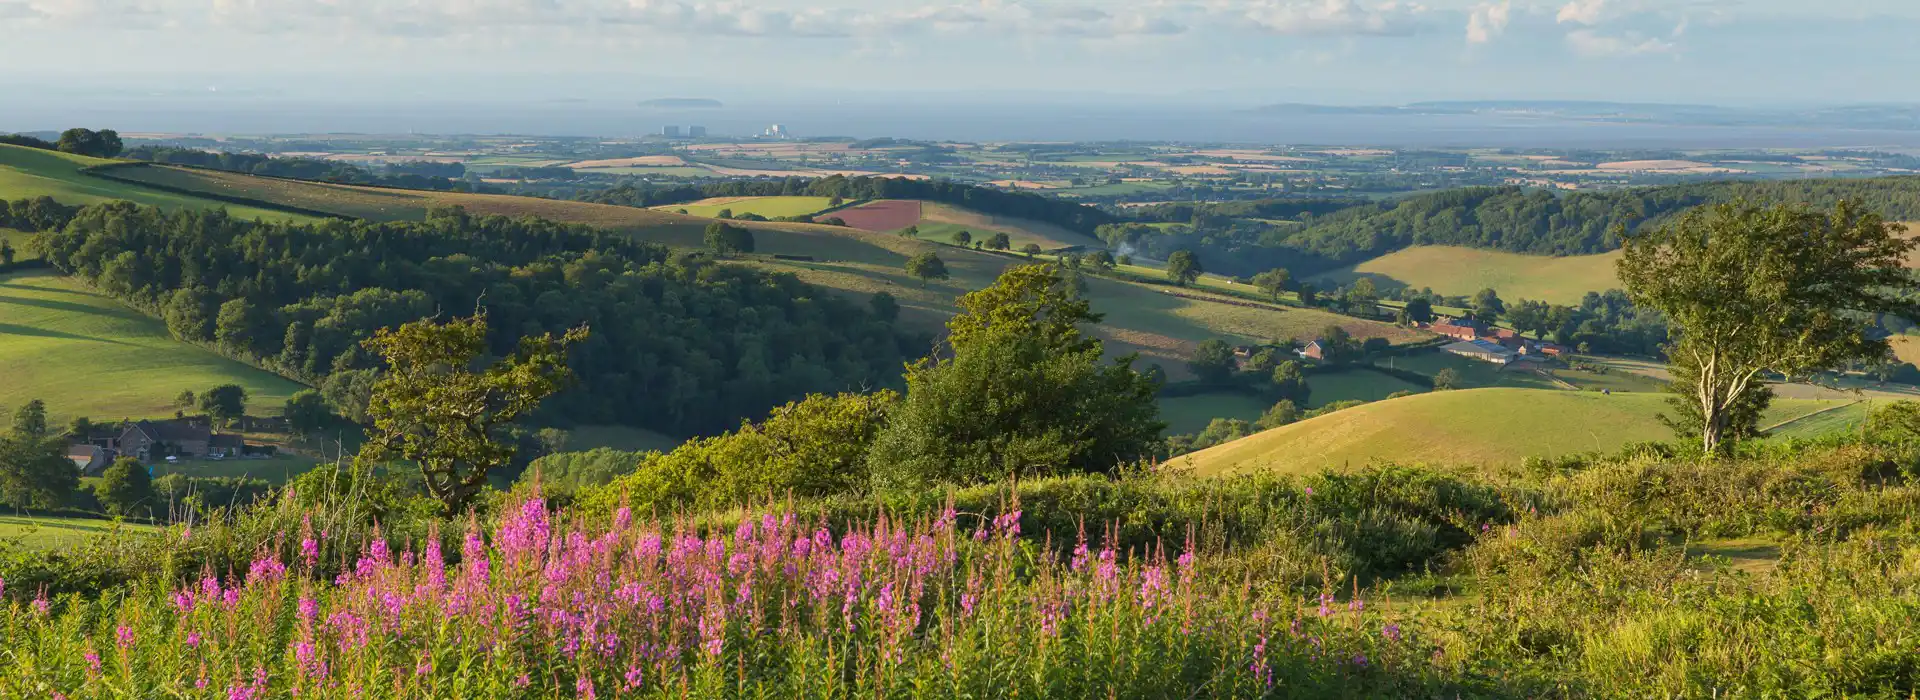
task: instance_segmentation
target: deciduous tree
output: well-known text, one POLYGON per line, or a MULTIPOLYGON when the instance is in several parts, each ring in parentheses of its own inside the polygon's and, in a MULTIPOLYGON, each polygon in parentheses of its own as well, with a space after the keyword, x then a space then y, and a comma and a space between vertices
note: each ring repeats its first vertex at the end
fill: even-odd
POLYGON ((1283 293, 1289 290, 1292 284, 1291 272, 1282 268, 1276 268, 1255 275, 1252 279, 1253 284, 1260 289, 1272 299, 1278 301, 1283 293))
POLYGON ((1915 318, 1916 307, 1901 294, 1914 284, 1904 261, 1915 245, 1879 217, 1844 202, 1827 214, 1798 207, 1731 204, 1693 210, 1676 222, 1628 238, 1618 269, 1634 303, 1664 311, 1677 331, 1668 351, 1678 415, 1672 419, 1683 435, 1696 436, 1707 453, 1719 452, 1730 439, 1746 433, 1768 397, 1763 382, 1767 374, 1795 377, 1888 353, 1888 342, 1870 333, 1873 313, 1892 313, 1915 318))
POLYGON ((961 313, 949 321, 948 352, 927 357, 907 370, 907 396, 876 440, 868 462, 880 486, 905 487, 927 483, 968 483, 1073 472, 1109 472, 1150 453, 1164 426, 1158 419, 1156 384, 1132 368, 1133 357, 1105 360, 1101 341, 1087 337, 1081 327, 1101 320, 1056 264, 1013 266, 993 285, 960 298, 961 313))
POLYGON ((440 323, 430 320, 415 321, 394 329, 383 329, 363 344, 382 358, 389 370, 374 384, 367 412, 372 424, 357 461, 369 464, 397 458, 417 463, 427 490, 451 514, 460 512, 487 485, 488 474, 511 464, 515 448, 505 429, 573 379, 566 363, 566 347, 588 338, 586 327, 576 328, 558 339, 549 334, 523 338, 514 354, 481 369, 472 366, 487 349, 485 314, 440 323))
POLYGON ((1180 286, 1189 286, 1205 272, 1197 256, 1193 252, 1183 250, 1174 252, 1168 259, 1166 269, 1166 276, 1180 286))
POLYGON ((935 279, 942 280, 948 279, 950 275, 942 259, 931 252, 923 252, 908 259, 905 265, 905 269, 908 274, 922 281, 923 287, 930 281, 935 279))
POLYGON ((1210 339, 1200 344, 1189 361, 1189 369, 1203 381, 1211 383, 1224 383, 1231 378, 1236 368, 1233 347, 1222 339, 1210 339))

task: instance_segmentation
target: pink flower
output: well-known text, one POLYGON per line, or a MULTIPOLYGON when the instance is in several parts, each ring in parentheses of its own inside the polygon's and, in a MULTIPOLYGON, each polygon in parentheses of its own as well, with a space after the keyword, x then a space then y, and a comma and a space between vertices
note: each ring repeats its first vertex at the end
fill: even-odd
POLYGON ((588 700, 595 700, 596 696, 594 684, 590 678, 584 675, 580 675, 577 679, 576 684, 576 697, 588 700))
POLYGON ((135 636, 133 631, 130 627, 123 625, 116 626, 116 643, 120 648, 125 649, 132 646, 135 641, 135 636))
POLYGON ((188 648, 197 649, 202 642, 202 636, 197 632, 190 632, 185 639, 185 643, 188 648))
POLYGON ((300 546, 301 560, 305 567, 310 569, 316 566, 320 553, 319 542, 310 536, 303 538, 300 546))
POLYGON ((98 674, 101 670, 101 659, 97 652, 91 649, 87 649, 83 654, 83 658, 87 663, 89 668, 90 674, 98 674))

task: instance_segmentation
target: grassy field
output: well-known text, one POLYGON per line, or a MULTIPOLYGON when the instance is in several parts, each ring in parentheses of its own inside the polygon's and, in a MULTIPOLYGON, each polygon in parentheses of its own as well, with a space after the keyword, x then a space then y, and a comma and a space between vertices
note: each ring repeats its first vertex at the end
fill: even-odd
POLYGON ((692 230, 675 234, 697 243, 703 219, 638 208, 516 196, 388 189, 266 178, 234 173, 166 167, 123 170, 120 176, 189 190, 237 196, 377 221, 414 220, 422 219, 431 207, 459 205, 472 213, 508 216, 533 216, 624 231, 655 227, 678 227, 692 230))
POLYGON ((1340 401, 1357 400, 1373 402, 1384 399, 1390 395, 1403 391, 1426 392, 1432 387, 1417 385, 1389 375, 1364 369, 1352 369, 1335 373, 1318 373, 1307 376, 1307 380, 1310 390, 1309 407, 1316 408, 1340 401))
POLYGON ((831 199, 827 197, 785 196, 770 196, 766 197, 720 197, 685 204, 655 207, 657 211, 683 212, 688 215, 704 217, 717 217, 721 211, 728 210, 735 216, 754 214, 768 218, 810 215, 828 209, 831 205, 831 199))
POLYGON ((1371 277, 1384 288, 1430 288, 1443 295, 1470 295, 1484 288, 1496 289, 1504 300, 1534 299, 1563 304, 1577 304, 1585 293, 1619 287, 1614 268, 1619 252, 1591 256, 1546 257, 1449 246, 1420 246, 1403 250, 1313 278, 1313 282, 1346 284, 1362 276, 1371 277))
POLYGON ((0 406, 8 410, 36 397, 47 402, 51 413, 62 420, 81 415, 102 419, 172 416, 172 399, 183 390, 199 391, 224 383, 236 383, 248 389, 250 410, 257 415, 274 414, 287 397, 301 388, 299 384, 169 337, 163 323, 87 289, 74 280, 39 270, 0 276, 0 406))
POLYGON ((1168 424, 1166 435, 1199 433, 1215 418, 1226 418, 1252 421, 1259 418, 1271 407, 1273 403, 1245 393, 1228 391, 1219 391, 1191 396, 1160 398, 1161 420, 1168 424))
POLYGON ((927 202, 923 205, 922 221, 918 224, 923 238, 945 242, 955 231, 968 230, 975 240, 983 240, 995 232, 1008 234, 1013 249, 1017 250, 1030 243, 1037 244, 1043 249, 1049 250, 1077 246, 1101 247, 1100 240, 1054 225, 1020 218, 991 215, 946 204, 927 202))
POLYGON ((275 485, 283 485, 294 477, 309 471, 319 464, 319 460, 309 456, 291 453, 282 453, 272 458, 264 459, 249 459, 211 460, 203 459, 183 460, 173 463, 157 463, 150 465, 154 477, 176 474, 199 478, 254 478, 263 479, 275 485))
MULTIPOLYGON (((1272 430, 1174 460, 1174 466, 1191 466, 1197 473, 1210 475, 1256 470, 1303 472, 1328 467, 1358 467, 1377 460, 1411 463, 1496 465, 1517 463, 1526 457, 1613 450, 1632 442, 1671 439, 1671 433, 1655 416, 1667 409, 1664 395, 1649 393, 1617 393, 1608 397, 1600 393, 1507 388, 1492 388, 1429 393, 1366 405, 1272 430)), ((1783 399, 1776 401, 1763 424, 1776 424, 1823 409, 1852 403, 1846 400, 1783 399)), ((1823 414, 1785 433, 1804 437, 1843 422, 1844 416, 1823 414)))
POLYGON ((8 241, 16 251, 16 261, 23 261, 39 258, 36 254, 28 250, 27 241, 33 235, 27 233, 5 228, 0 228, 0 241, 8 241))
POLYGON ((78 546, 90 538, 119 531, 151 532, 158 530, 152 526, 103 520, 9 515, 0 515, 0 545, 16 543, 29 549, 51 549, 78 546))
POLYGON ((310 218, 279 211, 227 204, 223 202, 143 188, 135 185, 98 178, 82 172, 82 168, 114 162, 106 160, 10 145, 0 145, 0 198, 9 200, 46 196, 71 205, 84 205, 125 199, 141 204, 173 208, 225 208, 235 216, 248 219, 310 221, 310 218))

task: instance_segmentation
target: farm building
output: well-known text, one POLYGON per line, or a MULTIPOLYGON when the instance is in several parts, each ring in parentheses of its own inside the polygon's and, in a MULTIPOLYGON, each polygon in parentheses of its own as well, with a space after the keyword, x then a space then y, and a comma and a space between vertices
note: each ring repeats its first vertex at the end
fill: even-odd
POLYGON ((1497 343, 1486 340, 1472 340, 1454 343, 1443 347, 1443 351, 1471 359, 1505 366, 1517 358, 1517 353, 1497 343))
POLYGON ((114 458, 114 451, 92 444, 79 444, 69 446, 67 456, 84 476, 95 476, 104 471, 114 458))
POLYGON ((1478 321, 1455 319, 1446 319, 1433 324, 1428 328, 1434 333, 1464 341, 1473 341, 1486 334, 1486 326, 1478 321))
POLYGON ((1325 360, 1325 348, 1321 341, 1315 340, 1306 345, 1303 349, 1299 351, 1299 355, 1304 358, 1316 360, 1325 360))

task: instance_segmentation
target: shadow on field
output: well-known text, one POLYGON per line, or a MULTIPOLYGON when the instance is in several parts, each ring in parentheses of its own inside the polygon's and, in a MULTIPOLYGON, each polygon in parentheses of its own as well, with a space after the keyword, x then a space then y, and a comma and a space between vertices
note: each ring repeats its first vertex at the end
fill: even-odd
POLYGON ((0 323, 0 338, 11 335, 95 342, 117 345, 129 345, 131 344, 116 340, 19 325, 0 323))
POLYGON ((109 316, 129 320, 139 320, 145 318, 129 309, 64 301, 18 297, 0 295, 0 305, 15 304, 90 316, 109 316))

